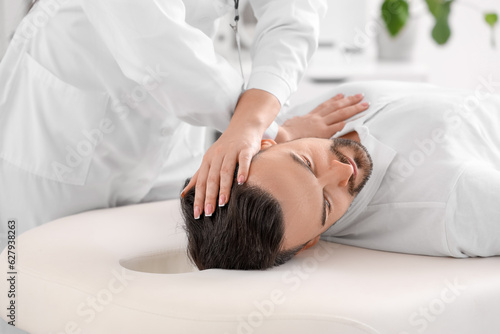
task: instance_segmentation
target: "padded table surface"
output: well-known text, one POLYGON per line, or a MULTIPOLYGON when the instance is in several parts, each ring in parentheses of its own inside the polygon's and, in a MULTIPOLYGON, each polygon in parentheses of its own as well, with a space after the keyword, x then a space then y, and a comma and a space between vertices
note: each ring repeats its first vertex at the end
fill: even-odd
MULTIPOLYGON (((177 200, 86 212, 60 219, 26 232, 17 239, 16 286, 16 326, 31 333, 90 333, 94 334, 169 333, 354 333, 466 333, 499 334, 500 326, 500 257, 460 259, 418 256, 377 251, 323 242, 300 254, 284 265, 265 271, 196 270, 188 261, 185 250, 186 240, 177 200)), ((2 318, 8 321, 7 315, 9 282, 4 278, 0 282, 2 318)), ((7 268, 7 249, 0 256, 1 268, 7 268)))

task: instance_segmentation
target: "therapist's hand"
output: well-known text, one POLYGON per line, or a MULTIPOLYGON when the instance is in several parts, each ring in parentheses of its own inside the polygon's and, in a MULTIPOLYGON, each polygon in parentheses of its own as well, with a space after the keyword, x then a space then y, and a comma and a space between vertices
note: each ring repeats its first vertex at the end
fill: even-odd
POLYGON ((361 94, 345 97, 341 93, 322 103, 309 113, 302 116, 294 117, 288 120, 280 127, 275 142, 280 143, 297 139, 311 137, 330 139, 334 134, 343 129, 346 120, 355 115, 369 108, 369 103, 363 101, 363 95, 361 94))
POLYGON ((203 212, 209 216, 215 211, 216 205, 223 206, 228 202, 232 185, 236 163, 239 163, 237 181, 240 185, 245 182, 248 176, 251 161, 254 155, 260 151, 262 135, 275 118, 282 106, 274 95, 258 89, 250 89, 243 93, 239 101, 234 114, 228 127, 221 136, 206 152, 200 167, 181 194, 182 196, 195 185, 195 196, 193 212, 195 218, 199 218, 203 212))

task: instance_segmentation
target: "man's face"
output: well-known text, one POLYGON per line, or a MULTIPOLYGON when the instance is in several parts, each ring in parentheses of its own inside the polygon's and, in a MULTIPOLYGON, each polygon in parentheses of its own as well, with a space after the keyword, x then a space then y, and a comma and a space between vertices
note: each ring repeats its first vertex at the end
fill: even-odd
POLYGON ((365 148, 356 141, 344 139, 329 139, 307 138, 293 141, 282 144, 276 144, 271 141, 263 141, 262 146, 264 150, 253 160, 247 182, 265 189, 280 202, 284 214, 285 224, 284 249, 291 249, 310 241, 314 243, 318 240, 320 235, 344 215, 355 197, 367 182, 372 170, 371 158, 365 148))

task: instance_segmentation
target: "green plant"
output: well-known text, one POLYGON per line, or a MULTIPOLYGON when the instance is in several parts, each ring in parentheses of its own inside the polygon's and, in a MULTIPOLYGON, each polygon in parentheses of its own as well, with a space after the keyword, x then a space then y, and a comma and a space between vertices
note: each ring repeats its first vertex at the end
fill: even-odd
MULTIPOLYGON (((448 21, 452 5, 458 0, 425 0, 428 8, 435 20, 435 23, 431 33, 432 37, 437 44, 442 45, 446 43, 451 35, 451 30, 448 21)), ((383 20, 391 36, 395 38, 398 34, 405 25, 409 16, 409 8, 411 0, 384 0, 381 9, 383 20)), ((484 19, 491 29, 491 41, 492 47, 495 47, 494 31, 498 18, 498 14, 495 12, 488 12, 483 14, 484 19)))

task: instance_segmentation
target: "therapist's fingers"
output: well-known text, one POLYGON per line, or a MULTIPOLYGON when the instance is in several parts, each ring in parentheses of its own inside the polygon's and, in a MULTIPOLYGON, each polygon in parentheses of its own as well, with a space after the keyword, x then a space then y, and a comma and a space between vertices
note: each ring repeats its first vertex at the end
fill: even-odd
POLYGON ((196 185, 197 177, 199 172, 198 170, 190 180, 189 182, 182 191, 181 193, 181 197, 184 198, 185 194, 193 187, 196 185))
POLYGON ((358 103, 363 100, 364 96, 364 94, 357 94, 355 95, 349 96, 339 100, 335 102, 337 109, 341 109, 355 104, 358 103))
POLYGON ((333 102, 343 99, 345 97, 344 94, 340 93, 336 95, 335 96, 328 100, 327 101, 333 102))
POLYGON ((220 176, 220 186, 218 206, 222 207, 228 202, 230 194, 231 189, 233 184, 234 174, 236 167, 236 156, 232 156, 228 157, 225 157, 221 167, 220 176))
POLYGON ((331 112, 335 112, 348 107, 356 104, 363 100, 364 96, 363 94, 358 94, 349 96, 334 100, 332 99, 326 101, 319 106, 318 105, 318 109, 321 115, 325 116, 331 113, 331 112))
POLYGON ((345 121, 340 121, 342 122, 339 122, 329 125, 328 128, 329 133, 335 134, 343 129, 346 123, 345 121))
POLYGON ((340 109, 325 116, 325 120, 326 124, 331 125, 339 122, 344 121, 359 113, 364 111, 369 108, 370 104, 367 102, 361 102, 354 105, 340 109))
POLYGON ((205 216, 211 216, 215 210, 215 203, 219 192, 220 178, 220 173, 222 166, 222 158, 213 160, 208 173, 205 194, 204 208, 205 216))
POLYGON ((239 160, 239 166, 237 179, 238 185, 240 185, 247 181, 251 162, 253 157, 258 151, 258 150, 254 152, 254 151, 250 150, 246 149, 248 150, 243 150, 240 152, 238 162, 239 160))
POLYGON ((345 98, 344 94, 340 93, 333 97, 323 102, 319 105, 313 110, 312 109, 311 114, 315 113, 324 116, 332 111, 337 109, 337 101, 338 101, 345 98))
POLYGON ((203 161, 201 166, 197 173, 198 173, 197 179, 195 187, 195 197, 193 207, 193 214, 195 219, 199 219, 202 213, 203 213, 203 209, 205 204, 205 195, 208 177, 210 169, 210 165, 204 161, 203 161))

